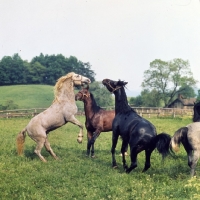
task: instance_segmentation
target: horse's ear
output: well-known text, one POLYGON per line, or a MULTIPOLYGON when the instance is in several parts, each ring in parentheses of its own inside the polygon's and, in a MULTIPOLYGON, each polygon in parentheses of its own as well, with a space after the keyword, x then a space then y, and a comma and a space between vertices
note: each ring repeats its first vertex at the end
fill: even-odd
POLYGON ((124 85, 128 84, 128 82, 124 82, 124 85))

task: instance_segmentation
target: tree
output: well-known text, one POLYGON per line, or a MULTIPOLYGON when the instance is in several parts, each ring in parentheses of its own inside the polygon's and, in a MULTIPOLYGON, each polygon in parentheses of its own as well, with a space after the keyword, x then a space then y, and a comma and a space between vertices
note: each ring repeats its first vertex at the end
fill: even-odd
POLYGON ((190 86, 186 85, 181 87, 180 86, 181 95, 185 98, 194 98, 198 95, 196 95, 194 89, 190 86))
POLYGON ((161 105, 161 101, 159 93, 154 89, 150 91, 148 89, 144 89, 141 93, 141 95, 143 106, 148 107, 159 107, 161 105))
POLYGON ((3 57, 1 61, 0 62, 0 85, 8 85, 21 84, 25 84, 26 82, 26 70, 24 70, 24 62, 18 54, 14 54, 12 57, 8 56, 3 57))
POLYGON ((200 101, 200 90, 198 90, 197 101, 200 101))
POLYGON ((186 86, 193 86, 198 82, 193 78, 192 71, 191 73, 189 62, 181 59, 174 59, 171 61, 167 62, 157 59, 150 63, 150 69, 149 69, 144 72, 144 80, 142 83, 142 87, 145 89, 153 90, 154 89, 157 93, 157 98, 158 98, 164 101, 165 108, 166 107, 172 102, 172 101, 176 94, 180 93, 184 91, 186 86))
POLYGON ((136 97, 132 97, 129 99, 129 103, 130 105, 135 107, 139 107, 143 106, 142 96, 140 95, 136 97))
POLYGON ((31 64, 27 62, 28 63, 24 64, 26 67, 28 72, 27 79, 27 83, 30 84, 38 84, 45 83, 46 77, 46 68, 37 61, 33 63, 31 63, 31 64))

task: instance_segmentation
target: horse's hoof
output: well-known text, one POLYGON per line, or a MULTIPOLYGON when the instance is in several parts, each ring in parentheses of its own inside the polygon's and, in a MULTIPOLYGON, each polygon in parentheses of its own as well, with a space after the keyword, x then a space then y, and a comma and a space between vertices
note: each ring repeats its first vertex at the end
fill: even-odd
POLYGON ((92 155, 91 158, 95 158, 95 155, 92 155))
POLYGON ((130 169, 126 169, 125 171, 128 175, 131 171, 130 169))
POLYGON ((119 168, 117 167, 119 166, 115 165, 111 167, 114 169, 119 168))
POLYGON ((128 166, 126 164, 124 167, 125 172, 128 168, 128 166))
POLYGON ((78 139, 77 140, 77 141, 80 145, 82 142, 82 140, 78 139))

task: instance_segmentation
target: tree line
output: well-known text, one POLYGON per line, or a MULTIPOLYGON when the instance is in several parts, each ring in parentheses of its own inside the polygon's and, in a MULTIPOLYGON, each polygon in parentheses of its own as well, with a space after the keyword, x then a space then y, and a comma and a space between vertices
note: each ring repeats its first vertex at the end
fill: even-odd
MULTIPOLYGON (((72 56, 68 58, 63 56, 62 54, 54 55, 45 55, 41 54, 35 57, 29 62, 26 60, 22 60, 18 54, 14 54, 13 56, 4 56, 0 61, 0 85, 35 84, 42 84, 55 85, 58 78, 72 71, 85 76, 91 79, 90 90, 94 95, 98 105, 104 107, 109 106, 114 104, 112 97, 108 91, 102 86, 101 82, 95 81, 95 72, 92 70, 89 62, 85 63, 72 56)), ((190 67, 189 61, 178 58, 176 58, 170 61, 165 61, 158 59, 156 59, 150 63, 150 67, 144 73, 144 79, 141 85, 142 89, 140 95, 128 99, 130 104, 136 107, 166 107, 180 94, 186 98, 191 98, 195 97, 200 101, 200 91, 199 89, 197 95, 194 89, 195 85, 198 81, 194 79, 190 67)))
POLYGON ((43 84, 54 85, 58 78, 72 71, 76 73, 80 74, 89 78, 93 81, 95 80, 95 72, 91 68, 90 63, 85 63, 79 60, 75 57, 71 55, 68 59, 61 54, 55 55, 44 55, 41 53, 40 55, 35 57, 29 62, 27 60, 23 60, 17 53, 12 56, 4 56, 0 61, 0 86, 6 85, 29 84, 43 84))

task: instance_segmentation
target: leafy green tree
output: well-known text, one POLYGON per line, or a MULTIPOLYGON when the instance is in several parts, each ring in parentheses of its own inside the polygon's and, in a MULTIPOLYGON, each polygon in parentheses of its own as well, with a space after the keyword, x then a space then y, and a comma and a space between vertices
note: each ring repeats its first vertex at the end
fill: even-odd
POLYGON ((58 78, 70 72, 74 72, 90 78, 92 82, 95 80, 95 74, 93 70, 91 70, 91 67, 89 63, 84 63, 80 61, 75 57, 73 56, 68 57, 70 58, 65 58, 62 54, 54 55, 46 55, 40 54, 40 55, 33 58, 31 62, 31 64, 36 63, 34 62, 39 62, 42 66, 46 67, 46 71, 44 83, 52 85, 54 85, 58 78))
POLYGON ((150 91, 148 89, 144 89, 141 93, 142 102, 144 107, 159 107, 161 105, 161 101, 159 93, 154 89, 150 91))
POLYGON ((27 78, 27 83, 30 84, 38 84, 45 83, 46 81, 46 67, 45 67, 38 62, 37 61, 33 63, 27 63, 29 62, 24 63, 24 65, 27 69, 28 73, 27 78))
POLYGON ((171 103, 173 99, 177 94, 182 92, 186 86, 192 86, 196 84, 198 82, 193 78, 192 71, 191 73, 189 62, 181 59, 174 59, 171 61, 167 62, 157 59, 150 63, 150 68, 144 72, 144 80, 142 83, 142 87, 145 89, 153 90, 154 89, 157 93, 160 100, 161 98, 164 102, 165 107, 166 107, 171 103))
POLYGON ((18 54, 14 54, 12 57, 8 56, 3 57, 1 61, 0 62, 0 85, 22 84, 26 83, 26 72, 24 69, 24 62, 18 54))
POLYGON ((200 101, 200 89, 198 90, 197 101, 200 101))
POLYGON ((180 87, 181 95, 182 95, 186 98, 194 98, 198 95, 196 95, 194 89, 190 86, 186 85, 182 87, 180 87))
POLYGON ((129 100, 129 104, 134 107, 139 107, 143 106, 143 102, 142 97, 143 96, 139 95, 136 97, 131 97, 129 100))

